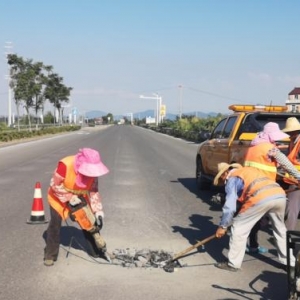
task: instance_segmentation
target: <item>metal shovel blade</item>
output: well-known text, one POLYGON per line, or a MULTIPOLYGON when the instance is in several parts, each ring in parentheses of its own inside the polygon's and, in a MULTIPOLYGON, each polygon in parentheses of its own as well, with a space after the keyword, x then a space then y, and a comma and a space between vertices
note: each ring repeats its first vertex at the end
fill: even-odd
POLYGON ((175 267, 176 267, 176 263, 175 262, 180 258, 194 249, 199 247, 210 241, 216 237, 214 233, 213 235, 210 236, 201 241, 200 241, 186 249, 182 251, 175 255, 172 259, 168 261, 164 264, 163 269, 167 272, 173 272, 175 267))

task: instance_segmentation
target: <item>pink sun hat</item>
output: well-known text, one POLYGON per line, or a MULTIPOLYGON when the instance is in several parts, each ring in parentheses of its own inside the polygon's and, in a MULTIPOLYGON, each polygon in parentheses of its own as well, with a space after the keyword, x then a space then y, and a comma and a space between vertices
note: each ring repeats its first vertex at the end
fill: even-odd
POLYGON ((99 152, 93 149, 89 148, 83 148, 79 150, 79 151, 75 156, 75 171, 80 174, 89 177, 98 177, 107 174, 109 171, 107 167, 102 163, 101 158, 99 152))
POLYGON ((288 135, 281 130, 280 129, 278 124, 273 122, 270 122, 265 124, 262 132, 259 132, 257 137, 252 140, 251 145, 256 145, 261 143, 268 142, 272 143, 276 141, 278 141, 289 138, 289 135, 288 135))

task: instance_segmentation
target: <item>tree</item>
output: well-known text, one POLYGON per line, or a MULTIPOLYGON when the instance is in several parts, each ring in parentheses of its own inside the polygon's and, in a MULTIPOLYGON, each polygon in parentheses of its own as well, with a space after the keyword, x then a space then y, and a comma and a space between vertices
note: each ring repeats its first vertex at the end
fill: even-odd
MULTIPOLYGON (((22 102, 27 114, 29 127, 31 131, 30 108, 34 107, 34 98, 38 99, 37 98, 40 93, 41 89, 41 85, 38 78, 39 78, 40 74, 43 64, 40 62, 34 64, 31 59, 25 60, 21 57, 11 53, 8 57, 8 63, 11 67, 10 73, 11 79, 11 86, 14 92, 14 97, 17 108, 18 120, 19 120, 19 107, 22 102)), ((19 122, 18 123, 18 130, 19 128, 19 122)))
POLYGON ((39 101, 39 104, 42 116, 44 117, 44 111, 45 103, 47 99, 46 100, 45 90, 48 80, 49 75, 52 73, 53 67, 54 66, 48 65, 44 65, 43 67, 44 73, 41 74, 42 90, 40 95, 38 96, 40 97, 38 101, 39 101))
POLYGON ((71 87, 67 87, 61 82, 63 82, 63 78, 59 76, 59 75, 55 73, 50 73, 47 80, 44 94, 46 99, 48 99, 50 103, 52 103, 55 108, 57 109, 59 118, 59 123, 62 124, 62 103, 68 103, 69 99, 70 93, 72 89, 71 87))
POLYGON ((54 119, 55 119, 51 112, 50 111, 46 113, 44 117, 44 123, 46 124, 50 124, 54 123, 54 119))
POLYGON ((10 72, 11 78, 10 85, 14 92, 14 97, 17 109, 18 121, 18 130, 19 128, 19 108, 21 104, 25 108, 28 118, 29 125, 31 131, 30 110, 32 107, 35 111, 35 117, 37 118, 38 110, 44 112, 44 105, 46 100, 49 100, 58 111, 60 125, 62 122, 62 103, 68 103, 69 101, 70 92, 73 88, 67 87, 63 84, 63 78, 57 74, 52 72, 53 66, 46 66, 41 62, 34 62, 30 59, 25 60, 15 54, 8 54, 8 63, 10 66, 10 72))
POLYGON ((108 124, 109 123, 113 123, 114 121, 113 114, 112 113, 108 113, 106 117, 107 117, 108 124))

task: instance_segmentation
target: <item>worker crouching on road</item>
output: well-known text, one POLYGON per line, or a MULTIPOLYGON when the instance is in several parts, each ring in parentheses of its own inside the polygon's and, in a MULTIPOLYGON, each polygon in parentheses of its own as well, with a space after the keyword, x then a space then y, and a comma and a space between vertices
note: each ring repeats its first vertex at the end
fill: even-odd
MULTIPOLYGON (((50 211, 51 219, 47 230, 46 243, 44 254, 44 264, 51 267, 57 259, 59 251, 60 235, 62 220, 66 220, 69 216, 70 212, 70 207, 75 207, 82 202, 78 195, 83 196, 86 201, 90 206, 93 213, 94 213, 98 228, 101 229, 103 225, 103 220, 104 214, 100 195, 98 191, 98 177, 106 174, 110 171, 102 162, 99 152, 93 149, 87 148, 83 148, 75 155, 69 156, 64 158, 59 161, 50 182, 50 186, 48 190, 48 200, 50 207, 50 211)), ((97 257, 102 256, 101 250, 96 246, 94 238, 90 232, 82 230, 89 247, 90 255, 97 257)), ((105 247, 105 243, 103 240, 103 251, 106 251, 105 247)))
MULTIPOLYGON (((283 189, 275 182, 267 177, 258 169, 251 167, 244 167, 240 166, 237 168, 236 164, 219 163, 218 168, 218 173, 214 180, 214 184, 218 185, 220 180, 225 183, 225 188, 226 198, 220 223, 215 235, 218 239, 225 235, 228 227, 231 226, 231 233, 229 245, 228 261, 217 263, 215 266, 222 269, 234 272, 241 268, 245 252, 248 237, 253 226, 267 213, 272 225, 274 237, 276 241, 278 257, 280 262, 284 265, 287 265, 286 245, 286 228, 284 222, 284 217, 286 202, 286 195, 283 189), (241 205, 237 211, 237 201, 241 205)), ((295 265, 294 261, 289 265, 295 265)))

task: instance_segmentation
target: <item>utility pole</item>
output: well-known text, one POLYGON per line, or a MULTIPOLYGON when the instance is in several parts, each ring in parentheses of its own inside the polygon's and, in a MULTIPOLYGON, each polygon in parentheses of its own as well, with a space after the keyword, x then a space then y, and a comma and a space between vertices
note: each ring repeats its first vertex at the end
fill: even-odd
MULTIPOLYGON (((10 127, 12 123, 12 106, 11 102, 12 94, 12 90, 10 86, 11 80, 10 72, 10 68, 8 66, 8 75, 5 76, 6 79, 8 79, 8 123, 8 127, 10 127)), ((7 61, 8 59, 8 55, 11 54, 12 44, 12 42, 6 42, 5 45, 6 52, 5 53, 7 61)))
POLYGON ((183 86, 181 85, 178 86, 179 90, 179 119, 183 118, 182 117, 182 92, 183 86))

